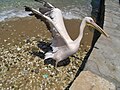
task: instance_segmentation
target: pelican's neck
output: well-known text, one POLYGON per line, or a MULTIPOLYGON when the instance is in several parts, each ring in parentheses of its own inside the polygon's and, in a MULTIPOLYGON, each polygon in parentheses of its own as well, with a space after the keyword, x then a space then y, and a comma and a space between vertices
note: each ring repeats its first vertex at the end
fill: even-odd
POLYGON ((81 40, 83 36, 83 32, 86 25, 86 21, 87 20, 83 19, 80 26, 80 30, 79 35, 75 41, 75 42, 80 44, 81 40))

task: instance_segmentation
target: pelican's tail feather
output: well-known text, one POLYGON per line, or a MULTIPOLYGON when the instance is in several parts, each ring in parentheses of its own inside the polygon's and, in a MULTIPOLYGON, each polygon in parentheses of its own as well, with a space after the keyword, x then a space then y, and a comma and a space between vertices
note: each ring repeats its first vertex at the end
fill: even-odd
POLYGON ((45 59, 53 58, 54 54, 51 52, 47 52, 45 55, 45 59))

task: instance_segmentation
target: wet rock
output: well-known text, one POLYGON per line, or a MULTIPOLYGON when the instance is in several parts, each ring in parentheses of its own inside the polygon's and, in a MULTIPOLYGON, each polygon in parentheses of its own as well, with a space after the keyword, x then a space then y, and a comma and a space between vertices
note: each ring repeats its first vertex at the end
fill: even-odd
POLYGON ((37 75, 39 73, 39 69, 35 69, 34 73, 35 72, 37 75))
POLYGON ((87 71, 82 71, 81 73, 75 80, 70 88, 70 90, 116 90, 115 87, 116 86, 112 83, 108 81, 103 78, 98 76, 98 75, 91 73, 93 72, 87 71))

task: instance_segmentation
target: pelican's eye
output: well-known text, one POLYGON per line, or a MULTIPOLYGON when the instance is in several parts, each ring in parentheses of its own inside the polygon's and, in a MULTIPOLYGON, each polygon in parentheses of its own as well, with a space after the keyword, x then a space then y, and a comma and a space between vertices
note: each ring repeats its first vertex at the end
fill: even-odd
POLYGON ((93 22, 93 20, 90 20, 90 22, 93 22))

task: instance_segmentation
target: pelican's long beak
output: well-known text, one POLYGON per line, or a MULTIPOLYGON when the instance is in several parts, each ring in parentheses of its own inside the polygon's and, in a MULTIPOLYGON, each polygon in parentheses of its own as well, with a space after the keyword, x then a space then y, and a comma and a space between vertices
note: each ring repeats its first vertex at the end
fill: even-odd
POLYGON ((94 28, 99 31, 99 32, 107 37, 109 37, 109 35, 99 26, 94 22, 90 22, 89 24, 88 22, 88 26, 90 26, 94 28))

